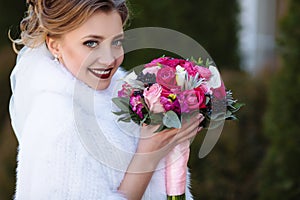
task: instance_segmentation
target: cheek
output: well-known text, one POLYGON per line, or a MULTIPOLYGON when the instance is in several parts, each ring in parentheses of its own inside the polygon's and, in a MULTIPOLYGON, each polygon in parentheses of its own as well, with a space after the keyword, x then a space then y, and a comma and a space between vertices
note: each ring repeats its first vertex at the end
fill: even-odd
POLYGON ((72 49, 66 49, 63 55, 62 59, 65 66, 73 75, 77 76, 84 68, 84 66, 85 54, 81 51, 75 48, 74 49, 70 48, 72 49))
POLYGON ((116 65, 119 66, 121 65, 124 59, 124 54, 123 54, 117 58, 116 61, 116 65))

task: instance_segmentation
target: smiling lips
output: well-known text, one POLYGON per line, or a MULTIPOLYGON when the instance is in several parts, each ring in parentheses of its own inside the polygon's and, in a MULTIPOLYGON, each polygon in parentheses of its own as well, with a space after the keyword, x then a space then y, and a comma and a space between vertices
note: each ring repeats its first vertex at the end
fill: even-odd
POLYGON ((111 72, 113 68, 108 68, 110 69, 89 69, 89 71, 97 77, 103 79, 108 79, 110 77, 111 73, 111 72))

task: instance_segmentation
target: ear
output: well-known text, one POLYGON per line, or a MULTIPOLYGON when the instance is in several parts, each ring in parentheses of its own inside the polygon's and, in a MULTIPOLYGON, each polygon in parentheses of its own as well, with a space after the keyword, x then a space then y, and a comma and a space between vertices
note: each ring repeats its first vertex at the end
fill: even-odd
POLYGON ((55 38, 47 36, 46 39, 46 43, 49 50, 55 58, 56 55, 58 58, 61 57, 61 49, 60 40, 57 38, 55 38))

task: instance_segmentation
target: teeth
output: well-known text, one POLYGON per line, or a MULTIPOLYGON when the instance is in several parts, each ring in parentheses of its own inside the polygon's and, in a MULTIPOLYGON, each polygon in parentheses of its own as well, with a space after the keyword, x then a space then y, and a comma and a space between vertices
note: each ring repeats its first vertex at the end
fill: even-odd
POLYGON ((92 69, 90 70, 97 74, 102 75, 110 74, 108 73, 112 70, 104 70, 106 71, 100 70, 92 69))

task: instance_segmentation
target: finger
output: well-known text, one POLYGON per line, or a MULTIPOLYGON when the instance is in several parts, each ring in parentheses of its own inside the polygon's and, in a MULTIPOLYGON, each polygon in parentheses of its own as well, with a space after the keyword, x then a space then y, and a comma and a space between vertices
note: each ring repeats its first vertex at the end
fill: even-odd
POLYGON ((189 120, 184 123, 183 124, 182 128, 186 128, 190 126, 192 124, 196 123, 200 124, 204 119, 204 117, 200 112, 198 115, 189 120))
POLYGON ((177 143, 178 144, 184 142, 188 140, 189 141, 194 138, 195 138, 198 132, 197 133, 197 129, 195 129, 195 130, 191 132, 187 135, 184 136, 180 138, 176 141, 177 143))
POLYGON ((177 133, 174 137, 175 140, 182 140, 182 138, 186 138, 190 136, 187 136, 191 134, 193 135, 193 133, 196 133, 198 128, 199 123, 197 121, 196 123, 190 124, 191 125, 186 128, 179 129, 177 133))

